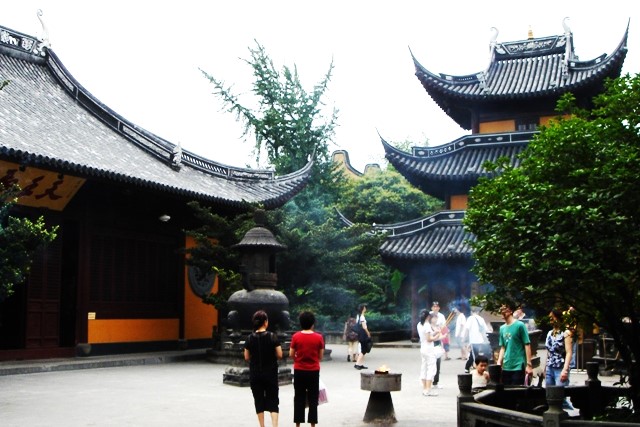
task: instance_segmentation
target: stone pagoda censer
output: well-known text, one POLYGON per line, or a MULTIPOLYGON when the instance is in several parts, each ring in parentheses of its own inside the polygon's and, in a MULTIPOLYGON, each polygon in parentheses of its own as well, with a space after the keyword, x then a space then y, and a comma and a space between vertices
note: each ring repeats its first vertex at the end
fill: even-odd
MULTIPOLYGON (((225 323, 226 329, 221 349, 213 349, 208 352, 208 360, 215 362, 230 363, 223 375, 223 383, 232 385, 249 386, 249 368, 243 357, 243 348, 244 340, 252 331, 252 315, 258 310, 265 310, 269 319, 269 330, 276 333, 282 344, 283 352, 288 353, 290 338, 287 334, 289 327, 289 303, 287 297, 281 292, 276 290, 277 280, 275 256, 276 252, 286 249, 264 225, 264 211, 258 210, 255 215, 256 226, 248 231, 240 242, 233 247, 241 252, 241 269, 243 289, 232 294, 228 300, 229 311, 225 323)), ((291 369, 284 366, 283 362, 279 369, 279 381, 281 385, 292 383, 291 369)))

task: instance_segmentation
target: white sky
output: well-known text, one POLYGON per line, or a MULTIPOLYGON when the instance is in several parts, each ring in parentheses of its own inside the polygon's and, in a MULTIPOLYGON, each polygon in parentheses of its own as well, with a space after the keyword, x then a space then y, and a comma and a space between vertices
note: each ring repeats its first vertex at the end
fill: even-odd
POLYGON ((640 48, 636 34, 640 26, 640 12, 630 9, 634 2, 615 0, 603 2, 565 1, 431 1, 427 0, 393 1, 332 0, 320 1, 176 1, 118 0, 102 1, 40 0, 1 1, 0 25, 34 36, 42 36, 42 28, 35 12, 42 8, 52 47, 72 75, 101 101, 132 122, 184 148, 211 159, 234 166, 256 166, 252 156, 253 140, 244 141, 240 138, 242 129, 234 115, 221 111, 221 102, 211 94, 212 88, 199 71, 198 67, 234 86, 236 92, 248 94, 240 102, 251 106, 251 68, 238 58, 249 58, 248 46, 254 46, 254 39, 263 44, 278 69, 295 64, 307 91, 324 76, 332 59, 335 67, 325 102, 341 110, 333 150, 347 149, 352 165, 361 172, 367 163, 383 163, 384 153, 377 133, 390 142, 410 141, 421 146, 428 139, 431 146, 447 143, 466 134, 429 97, 415 76, 409 48, 424 67, 434 72, 461 75, 482 71, 487 65, 491 26, 499 29, 498 42, 525 40, 530 26, 535 37, 563 34, 562 19, 569 16, 577 54, 584 61, 615 50, 630 20, 629 50, 623 72, 640 73, 640 48))

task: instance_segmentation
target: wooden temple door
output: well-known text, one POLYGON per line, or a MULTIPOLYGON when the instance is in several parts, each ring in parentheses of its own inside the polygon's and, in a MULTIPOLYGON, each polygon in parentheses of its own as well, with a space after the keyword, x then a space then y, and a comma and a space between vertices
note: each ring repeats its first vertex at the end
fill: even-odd
POLYGON ((60 340, 61 254, 62 245, 60 239, 56 239, 45 249, 40 254, 34 261, 27 286, 26 316, 25 323, 25 349, 38 349, 58 347, 60 340))

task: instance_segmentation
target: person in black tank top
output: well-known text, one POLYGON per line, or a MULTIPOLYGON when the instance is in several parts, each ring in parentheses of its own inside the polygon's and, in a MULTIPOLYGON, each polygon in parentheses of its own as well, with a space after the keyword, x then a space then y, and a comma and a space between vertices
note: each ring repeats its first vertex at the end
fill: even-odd
POLYGON ((244 346, 244 359, 249 362, 250 372, 250 384, 254 400, 254 404, 260 427, 265 427, 264 418, 264 412, 270 412, 273 427, 278 427, 279 405, 278 360, 283 357, 282 348, 277 335, 268 330, 268 318, 266 312, 261 310, 254 313, 252 320, 254 331, 246 338, 244 346))

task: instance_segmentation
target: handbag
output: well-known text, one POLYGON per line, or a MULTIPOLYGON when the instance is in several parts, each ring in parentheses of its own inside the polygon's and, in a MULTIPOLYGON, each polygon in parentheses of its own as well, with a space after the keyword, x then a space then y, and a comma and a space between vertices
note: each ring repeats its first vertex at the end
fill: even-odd
POLYGON ((373 341, 368 335, 364 341, 361 341, 361 351, 366 354, 371 352, 371 350, 373 346, 373 341))
POLYGON ((358 340, 362 343, 367 342, 365 341, 370 340, 370 338, 365 330, 361 325, 360 316, 358 316, 357 319, 356 325, 352 328, 358 335, 358 340))

